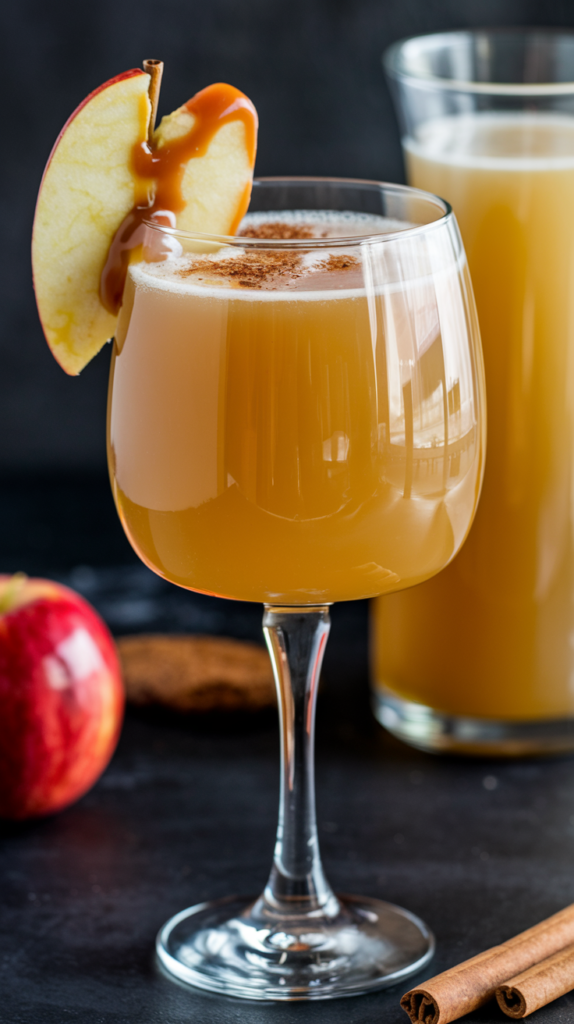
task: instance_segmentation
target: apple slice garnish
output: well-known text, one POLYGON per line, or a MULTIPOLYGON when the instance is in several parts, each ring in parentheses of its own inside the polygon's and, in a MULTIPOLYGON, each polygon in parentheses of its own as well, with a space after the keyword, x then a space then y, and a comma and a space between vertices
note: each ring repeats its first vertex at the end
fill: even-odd
POLYGON ((102 305, 99 294, 101 272, 114 234, 131 209, 146 199, 146 183, 139 180, 132 167, 133 148, 146 140, 151 108, 148 96, 150 76, 135 68, 108 81, 87 97, 66 122, 53 148, 40 186, 33 227, 32 256, 34 283, 39 314, 48 344, 56 359, 68 374, 77 374, 114 333, 116 320, 102 305))
POLYGON ((163 119, 150 145, 135 147, 133 154, 134 171, 143 179, 152 181, 152 199, 145 205, 132 209, 114 236, 102 273, 100 295, 103 304, 113 316, 118 314, 122 303, 127 270, 131 260, 139 257, 139 247, 142 243, 149 259, 165 259, 171 246, 167 237, 150 239, 144 223, 152 221, 179 230, 216 235, 233 235, 247 210, 251 192, 258 123, 255 107, 244 94, 230 85, 217 83, 199 92, 182 107, 163 119))
POLYGON ((234 234, 249 204, 256 148, 257 114, 249 98, 231 86, 219 83, 203 90, 161 122, 148 145, 148 127, 154 116, 148 95, 150 75, 135 69, 110 81, 88 97, 66 123, 54 147, 41 184, 34 223, 32 253, 35 290, 41 320, 50 349, 66 372, 76 375, 115 333, 128 263, 141 239, 143 221, 152 219, 177 225, 178 229, 220 235, 234 234))
POLYGON ((234 235, 249 205, 255 159, 258 121, 255 107, 245 95, 230 85, 217 83, 202 90, 176 111, 163 118, 153 137, 155 150, 161 166, 167 156, 170 163, 180 162, 181 172, 177 179, 159 178, 155 206, 175 212, 177 228, 186 231, 222 235, 234 235))

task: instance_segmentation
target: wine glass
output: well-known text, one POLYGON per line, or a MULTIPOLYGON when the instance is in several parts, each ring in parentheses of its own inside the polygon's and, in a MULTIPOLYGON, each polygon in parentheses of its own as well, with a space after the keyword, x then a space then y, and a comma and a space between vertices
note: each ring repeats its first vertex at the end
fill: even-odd
POLYGON ((115 498, 124 529, 141 559, 161 576, 191 590, 264 603, 263 628, 276 679, 281 731, 281 791, 276 845, 270 877, 262 896, 203 903, 180 912, 160 930, 156 951, 165 969, 183 982, 219 993, 255 999, 320 999, 356 994, 397 982, 421 968, 432 956, 435 941, 425 924, 406 910, 374 898, 334 895, 321 866, 315 817, 313 759, 315 702, 332 601, 372 597, 411 586, 435 574, 455 556, 469 529, 479 497, 485 446, 484 385, 479 335, 465 254, 449 204, 429 194, 396 185, 341 179, 258 179, 241 238, 194 235, 149 222, 140 262, 131 265, 111 363, 108 455, 115 498))

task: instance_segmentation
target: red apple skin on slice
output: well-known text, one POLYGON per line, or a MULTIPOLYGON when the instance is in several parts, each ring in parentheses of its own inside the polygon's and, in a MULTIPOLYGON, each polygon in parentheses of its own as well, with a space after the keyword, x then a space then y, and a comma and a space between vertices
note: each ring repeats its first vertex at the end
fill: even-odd
MULTIPOLYGON (((116 746, 123 718, 124 692, 115 645, 105 625, 90 605, 74 592, 52 581, 16 578, 16 598, 0 617, 0 818, 19 820, 55 813, 75 801, 91 787, 107 765, 116 746)), ((0 603, 14 585, 14 578, 0 577, 0 603)))
POLYGON ((147 183, 137 176, 132 166, 133 147, 145 141, 151 108, 148 93, 150 76, 135 68, 112 79, 88 96, 67 121, 52 150, 40 187, 33 228, 32 253, 34 284, 40 319, 51 351, 66 373, 76 375, 114 334, 117 319, 102 306, 99 295, 101 273, 114 234, 135 204, 147 201, 147 183))

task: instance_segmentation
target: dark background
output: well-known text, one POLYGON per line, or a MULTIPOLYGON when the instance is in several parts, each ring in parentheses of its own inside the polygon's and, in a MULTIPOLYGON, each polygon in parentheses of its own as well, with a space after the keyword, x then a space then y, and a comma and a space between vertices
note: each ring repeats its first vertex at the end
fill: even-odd
MULTIPOLYGON (((0 325, 0 572, 24 571, 60 578, 91 600, 115 634, 156 631, 210 633, 259 640, 261 608, 187 593, 162 581, 138 563, 117 520, 105 472, 104 422, 109 348, 76 378, 68 378, 50 356, 38 322, 31 284, 29 249, 35 199, 43 168, 58 131, 77 104, 100 83, 151 56, 166 61, 160 116, 212 81, 228 80, 251 96, 261 116, 257 173, 347 175, 401 180, 402 168, 397 128, 380 68, 381 50, 401 36, 458 27, 496 25, 574 26, 574 0, 125 0, 5 0, 0 8, 2 103, 0 325)), ((403 988, 330 1004, 252 1006, 186 991, 160 977, 153 964, 153 934, 171 913, 207 897, 261 890, 269 867, 277 808, 278 737, 275 720, 223 723, 151 721, 131 708, 116 756, 95 789, 61 816, 20 826, 0 825, 0 1024, 288 1024, 406 1024, 398 1000, 403 988)), ((333 630, 325 662, 318 720, 318 824, 328 876, 337 887, 392 900, 421 915, 437 933, 438 951, 426 977, 534 924, 574 899, 574 780, 572 759, 507 763, 433 758, 402 745, 380 729, 369 712, 366 601, 333 608, 333 630)), ((574 994, 535 1014, 540 1024, 571 1024, 574 994)), ((477 1024, 500 1022, 502 1015, 490 1005, 469 1018, 477 1024)))
POLYGON ((408 35, 467 26, 502 25, 574 26, 574 3, 565 0, 240 0, 4 0, 1 11, 3 101, 2 105, 0 327, 0 473, 83 472, 104 474, 104 413, 109 349, 104 350, 77 380, 66 377, 48 353, 36 315, 31 282, 29 246, 35 200, 44 164, 60 128, 81 99, 103 81, 153 55, 167 62, 159 114, 168 113, 212 81, 227 80, 249 94, 260 115, 259 174, 324 174, 401 180, 403 174, 397 129, 380 66, 380 52, 394 40, 408 35))

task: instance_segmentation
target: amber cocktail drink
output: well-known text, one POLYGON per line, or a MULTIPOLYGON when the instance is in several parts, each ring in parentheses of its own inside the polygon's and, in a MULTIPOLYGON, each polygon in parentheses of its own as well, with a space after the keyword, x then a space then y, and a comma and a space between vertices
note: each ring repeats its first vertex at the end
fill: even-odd
POLYGON ((434 197, 396 186, 317 179, 266 180, 255 183, 252 208, 235 239, 193 235, 149 223, 141 258, 131 264, 115 342, 109 401, 109 453, 114 493, 124 528, 140 557, 164 578, 191 589, 265 604, 264 629, 278 685, 283 757, 280 812, 274 865, 262 897, 192 907, 169 921, 158 937, 158 953, 166 969, 191 985, 251 998, 316 999, 361 992, 395 982, 422 966, 432 954, 433 940, 425 925, 402 909, 369 897, 336 897, 327 883, 320 862, 315 824, 312 766, 314 705, 321 660, 329 629, 328 607, 333 601, 367 597, 411 586, 435 574, 455 556, 468 530, 478 502, 484 456, 484 400, 480 345, 464 252, 449 206, 434 197))
MULTIPOLYGON (((483 442, 476 423, 471 361, 452 349, 452 332, 469 330, 458 265, 444 266, 439 284, 420 278, 405 291, 374 282, 368 299, 363 275, 370 269, 368 249, 361 260, 351 249, 282 250, 228 247, 214 260, 181 256, 180 262, 138 263, 130 271, 113 361, 110 415, 110 461, 116 498, 125 529, 143 561, 170 580, 193 589, 244 600, 302 604, 363 598, 417 584, 446 565, 460 546, 476 503, 483 442)), ((390 229, 388 222, 367 217, 313 216, 311 210, 303 222, 307 230, 365 233, 390 229)))

